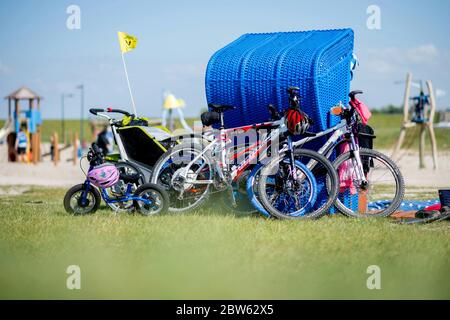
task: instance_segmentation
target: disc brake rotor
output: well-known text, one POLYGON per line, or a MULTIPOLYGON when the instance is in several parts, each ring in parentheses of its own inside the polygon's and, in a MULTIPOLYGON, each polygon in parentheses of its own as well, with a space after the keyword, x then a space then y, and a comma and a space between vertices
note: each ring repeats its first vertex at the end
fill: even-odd
POLYGON ((174 173, 171 180, 172 185, 175 190, 180 191, 185 191, 191 189, 194 185, 191 183, 186 182, 186 179, 195 180, 196 180, 197 176, 197 174, 191 169, 187 171, 186 178, 182 177, 186 172, 185 168, 178 168, 174 173))

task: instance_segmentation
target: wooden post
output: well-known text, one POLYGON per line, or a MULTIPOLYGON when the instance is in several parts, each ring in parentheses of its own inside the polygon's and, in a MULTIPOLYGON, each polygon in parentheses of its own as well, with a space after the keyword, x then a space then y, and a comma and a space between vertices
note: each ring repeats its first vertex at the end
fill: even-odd
POLYGON ((55 131, 53 134, 53 141, 54 159, 54 165, 56 166, 58 163, 60 159, 59 149, 58 136, 58 135, 55 131))
POLYGON ((406 135, 406 128, 403 124, 400 131, 399 139, 398 139, 393 152, 391 155, 392 158, 396 158, 395 157, 400 150, 403 143, 404 139, 406 135))
POLYGON ((8 97, 8 120, 11 121, 12 117, 11 112, 12 114, 11 107, 11 99, 12 98, 8 97))
POLYGON ((391 156, 393 158, 395 157, 398 152, 399 152, 404 141, 404 140, 406 133, 407 124, 409 121, 409 108, 410 88, 412 80, 412 75, 409 71, 407 74, 405 88, 403 106, 403 121, 401 129, 399 138, 396 144, 393 152, 391 156))
POLYGON ((37 162, 40 162, 41 160, 41 135, 40 128, 41 127, 37 128, 36 137, 36 145, 37 149, 36 152, 36 156, 37 162))
POLYGON ((17 99, 14 100, 15 104, 15 115, 16 123, 15 121, 14 126, 15 132, 18 132, 20 124, 20 107, 19 100, 17 99))
MULTIPOLYGON (((38 149, 38 161, 41 161, 42 156, 41 149, 41 130, 40 125, 39 125, 36 130, 37 130, 36 135, 37 133, 38 149)), ((39 96, 37 99, 37 110, 40 111, 40 103, 41 99, 39 96)))
POLYGON ((430 137, 432 154, 433 160, 433 169, 436 170, 438 169, 438 160, 437 158, 438 154, 436 140, 434 130, 434 120, 436 108, 436 104, 435 99, 433 88, 431 80, 427 80, 426 83, 428 89, 429 95, 430 110, 430 114, 429 119, 427 124, 427 128, 429 132, 430 137))
POLYGON ((419 168, 422 169, 426 167, 425 164, 425 158, 424 160, 425 154, 425 143, 426 125, 424 124, 420 124, 420 132, 419 151, 419 168))
POLYGON ((407 74, 405 91, 404 95, 403 110, 403 121, 404 123, 409 122, 409 106, 410 94, 410 90, 412 79, 412 75, 409 71, 407 74))
POLYGON ((367 191, 363 190, 365 191, 360 191, 358 194, 358 211, 363 214, 369 213, 368 212, 368 206, 367 191))
POLYGON ((76 165, 77 165, 78 161, 78 149, 79 145, 78 138, 78 134, 76 133, 74 134, 73 143, 73 164, 76 165))

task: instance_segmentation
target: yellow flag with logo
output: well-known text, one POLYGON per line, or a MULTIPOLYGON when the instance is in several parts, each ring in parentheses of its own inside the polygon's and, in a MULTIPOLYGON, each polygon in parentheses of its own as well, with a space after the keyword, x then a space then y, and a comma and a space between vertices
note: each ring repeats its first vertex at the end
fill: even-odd
POLYGON ((124 53, 132 50, 136 47, 137 43, 137 39, 136 37, 123 32, 118 32, 118 35, 121 52, 124 53))

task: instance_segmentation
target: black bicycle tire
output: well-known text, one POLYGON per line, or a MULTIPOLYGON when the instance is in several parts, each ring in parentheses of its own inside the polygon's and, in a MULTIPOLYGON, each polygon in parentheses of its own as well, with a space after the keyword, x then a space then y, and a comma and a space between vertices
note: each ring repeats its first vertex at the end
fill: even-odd
MULTIPOLYGON (((150 181, 150 182, 154 184, 158 184, 159 171, 164 163, 166 162, 168 157, 178 150, 179 151, 187 148, 191 150, 195 149, 196 151, 200 152, 204 149, 201 145, 194 143, 183 143, 175 146, 164 153, 158 160, 155 164, 150 181)), ((196 209, 205 203, 208 199, 210 193, 210 189, 211 185, 208 185, 206 193, 201 197, 200 201, 198 201, 193 205, 188 208, 178 208, 172 207, 170 203, 168 211, 172 213, 182 213, 192 211, 196 209)), ((203 155, 209 159, 211 165, 212 161, 207 152, 203 155)))
MULTIPOLYGON (((319 208, 314 211, 303 216, 288 216, 279 212, 278 210, 274 210, 270 205, 266 193, 261 193, 259 195, 261 202, 267 211, 273 216, 280 219, 298 220, 311 219, 318 219, 325 215, 333 204, 338 195, 339 181, 337 173, 332 164, 326 157, 318 153, 318 152, 306 149, 294 149, 294 157, 304 156, 312 159, 318 162, 327 169, 328 177, 327 185, 328 197, 327 201, 319 208)), ((258 190, 264 190, 264 179, 259 179, 258 186, 258 190)), ((280 158, 276 158, 271 161, 278 161, 280 158)))
POLYGON ((95 187, 91 186, 89 191, 87 191, 93 194, 95 201, 94 207, 90 210, 92 211, 82 214, 78 214, 73 211, 70 205, 70 200, 75 193, 83 190, 84 188, 84 184, 79 184, 70 188, 66 193, 63 201, 64 207, 67 213, 74 215, 84 215, 91 214, 95 213, 98 209, 100 205, 101 199, 100 193, 99 192, 95 187))
MULTIPOLYGON (((145 190, 147 189, 151 189, 155 190, 160 193, 163 198, 163 206, 162 210, 157 214, 159 215, 167 213, 169 208, 170 202, 170 200, 166 190, 160 186, 156 184, 150 183, 146 183, 139 186, 134 193, 135 196, 137 196, 145 190)), ((151 216, 154 214, 150 215, 146 215, 142 213, 139 209, 139 205, 136 200, 134 205, 137 210, 141 215, 146 216, 151 216)))

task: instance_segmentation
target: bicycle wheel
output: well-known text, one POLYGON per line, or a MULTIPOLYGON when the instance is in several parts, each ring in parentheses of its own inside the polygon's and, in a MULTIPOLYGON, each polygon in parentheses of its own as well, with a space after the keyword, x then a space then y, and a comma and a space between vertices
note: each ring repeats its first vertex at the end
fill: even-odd
POLYGON ((356 167, 353 163, 354 153, 348 152, 341 155, 333 162, 334 167, 340 172, 341 180, 340 185, 339 196, 335 204, 338 210, 345 215, 352 217, 385 217, 390 215, 398 209, 403 199, 405 187, 403 176, 395 163, 387 156, 377 151, 369 149, 361 148, 360 155, 368 184, 364 186, 356 177, 356 167), (342 179, 344 173, 347 181, 347 182, 342 179))
MULTIPOLYGON (((267 187, 267 175, 277 171, 276 167, 279 163, 279 159, 272 160, 261 172, 258 184, 258 189, 260 201, 268 212, 273 216, 284 219, 316 219, 321 217, 326 214, 336 199, 338 191, 338 177, 336 171, 330 161, 320 154, 312 150, 300 149, 295 149, 294 153, 296 161, 299 162, 309 168, 304 174, 311 175, 316 183, 315 196, 317 197, 317 201, 295 212, 286 212, 286 210, 281 210, 271 203, 272 201, 266 191, 267 187)), ((289 189, 285 188, 280 190, 283 193, 289 193, 289 189)), ((301 179, 306 180, 303 176, 299 175, 301 179)))
POLYGON ((169 197, 166 191, 161 187, 155 184, 148 183, 146 184, 140 185, 133 195, 147 201, 138 200, 134 200, 135 206, 139 213, 145 216, 149 216, 166 213, 169 207, 169 197))
POLYGON ((261 171, 264 166, 261 164, 257 164, 253 169, 248 177, 246 185, 247 195, 250 202, 257 211, 262 215, 267 218, 272 217, 268 211, 264 207, 261 202, 259 198, 258 188, 258 184, 260 176, 261 171))
POLYGON ((69 213, 75 215, 85 215, 95 213, 99 207, 101 201, 101 197, 99 191, 94 187, 92 185, 88 191, 85 190, 85 184, 80 184, 74 186, 68 190, 65 196, 63 201, 65 210, 69 213), (82 199, 83 195, 86 191, 85 200, 82 199))
POLYGON ((202 155, 202 146, 191 143, 184 143, 175 146, 164 154, 155 164, 151 179, 151 182, 163 187, 168 193, 170 202, 169 208, 169 212, 180 213, 197 208, 206 201, 209 194, 211 182, 213 178, 212 163, 210 156, 205 153, 202 155), (186 173, 187 169, 187 179, 198 181, 198 183, 192 183, 184 179, 182 175, 186 173), (189 163, 197 156, 200 157, 188 168, 189 163))

